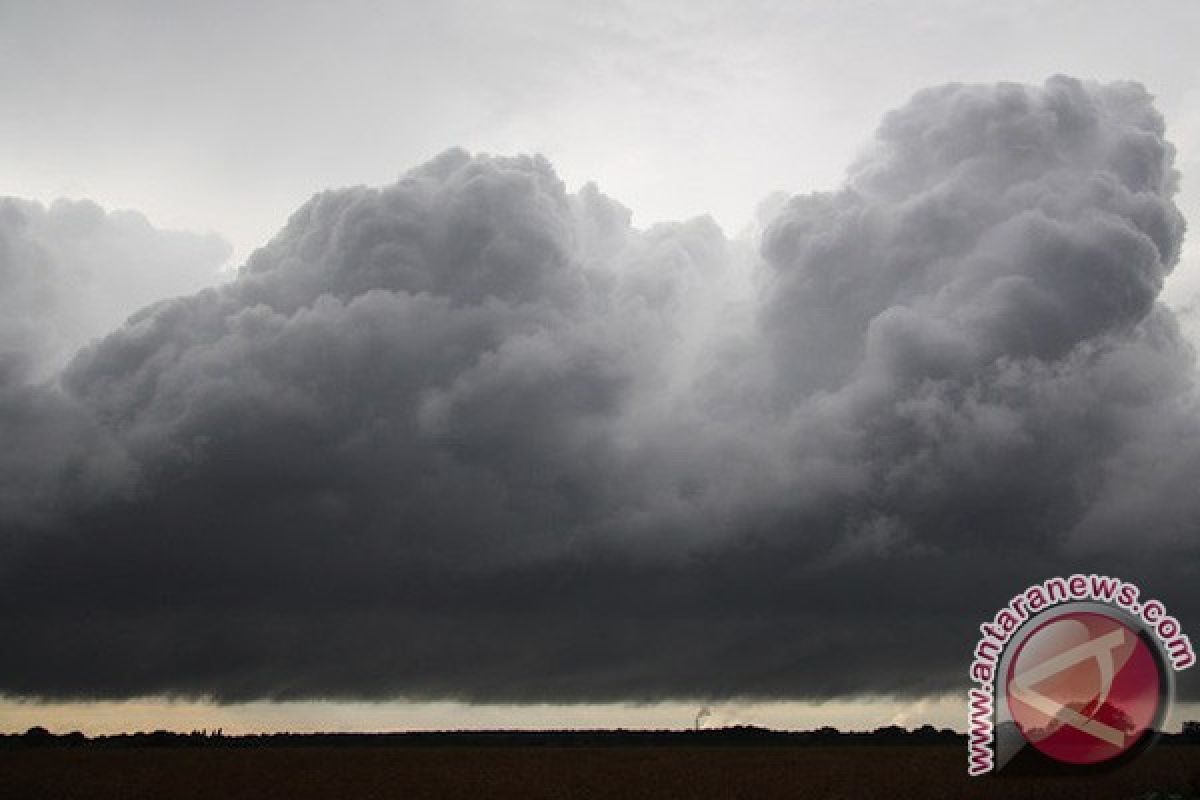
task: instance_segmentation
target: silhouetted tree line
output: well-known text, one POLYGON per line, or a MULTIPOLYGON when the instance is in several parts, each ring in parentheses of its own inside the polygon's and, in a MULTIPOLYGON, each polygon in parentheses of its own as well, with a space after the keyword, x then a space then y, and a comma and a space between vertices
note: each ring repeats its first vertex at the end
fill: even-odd
MULTIPOLYGON (((747 746, 964 745, 966 736, 947 728, 939 730, 928 724, 912 730, 892 725, 865 732, 843 732, 830 726, 810 731, 780 731, 754 726, 740 725, 731 727, 694 730, 584 730, 538 731, 510 730, 377 733, 288 733, 225 735, 221 729, 180 733, 161 730, 89 737, 78 731, 57 735, 38 725, 23 733, 0 734, 0 747, 81 747, 104 748, 159 747, 249 747, 284 746, 355 747, 435 746, 492 747, 724 746, 747 746)), ((1187 721, 1181 733, 1163 735, 1163 743, 1200 744, 1200 721, 1187 721)))

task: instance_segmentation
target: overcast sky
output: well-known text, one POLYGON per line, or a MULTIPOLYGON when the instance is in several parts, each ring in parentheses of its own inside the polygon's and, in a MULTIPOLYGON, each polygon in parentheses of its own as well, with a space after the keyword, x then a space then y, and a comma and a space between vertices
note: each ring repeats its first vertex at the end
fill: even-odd
POLYGON ((706 702, 728 719, 785 727, 958 721, 957 677, 965 672, 974 622, 1029 581, 1078 568, 1125 571, 1198 620, 1196 506, 1187 488, 1200 457, 1194 358, 1188 346, 1200 260, 1182 222, 1200 217, 1199 6, 1192 2, 468 3, 0 3, 0 181, 4 319, 0 332, 0 504, 0 632, 26 645, 0 655, 0 728, 19 728, 38 715, 95 731, 136 726, 307 728, 679 724, 706 702))
MULTIPOLYGON (((1186 175, 1200 157, 1200 88, 1193 77, 1200 8, 1186 1, 1060 0, 990 4, 958 0, 935 2, 544 3, 216 2, 199 4, 16 2, 0 2, 0 98, 6 111, 0 123, 0 179, 7 194, 33 198, 88 197, 110 208, 137 208, 161 226, 219 232, 233 243, 236 262, 267 240, 304 199, 325 187, 383 183, 452 145, 499 154, 542 152, 573 187, 589 180, 633 208, 637 225, 710 213, 731 233, 746 225, 767 192, 833 188, 886 109, 897 106, 921 87, 953 81, 1041 81, 1055 72, 1098 80, 1140 80, 1157 98, 1186 175)), ((1179 203, 1187 213, 1200 206, 1187 180, 1179 203)))

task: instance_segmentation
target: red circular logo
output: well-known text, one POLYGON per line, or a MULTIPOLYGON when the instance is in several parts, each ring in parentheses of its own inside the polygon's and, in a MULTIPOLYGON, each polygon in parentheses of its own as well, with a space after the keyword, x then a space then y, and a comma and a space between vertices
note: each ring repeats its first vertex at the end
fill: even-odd
POLYGON ((1009 663, 1006 686, 1010 714, 1026 739, 1042 753, 1057 761, 1080 765, 1094 764, 1114 758, 1134 748, 1160 719, 1164 688, 1157 656, 1148 643, 1124 622, 1106 614, 1093 611, 1067 612, 1039 625, 1020 644, 1009 663))

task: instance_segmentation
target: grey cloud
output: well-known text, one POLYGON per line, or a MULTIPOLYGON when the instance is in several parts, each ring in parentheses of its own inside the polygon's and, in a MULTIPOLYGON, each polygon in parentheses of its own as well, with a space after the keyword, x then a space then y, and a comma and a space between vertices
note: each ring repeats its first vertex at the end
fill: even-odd
POLYGON ((1168 310, 1154 304, 1164 278, 1177 261, 1184 224, 1170 199, 1178 183, 1162 126, 1142 88, 1133 85, 1091 86, 1055 77, 1042 89, 1005 85, 992 88, 951 86, 922 92, 907 107, 887 115, 872 152, 853 168, 841 193, 796 198, 766 232, 767 287, 763 299, 762 328, 776 364, 775 395, 788 407, 800 396, 804 429, 826 429, 833 420, 857 433, 852 462, 865 470, 861 506, 874 508, 869 524, 935 547, 962 547, 971 540, 1004 548, 1061 537, 1104 492, 1097 471, 1130 443, 1129 416, 1168 417, 1192 427, 1192 355, 1168 310))
POLYGON ((0 525, 53 526, 64 504, 85 507, 120 496, 129 485, 134 465, 115 436, 86 409, 54 387, 58 371, 80 347, 105 334, 148 303, 173 294, 187 294, 216 280, 218 269, 229 254, 229 246, 213 234, 205 236, 155 228, 140 213, 129 211, 106 212, 93 202, 60 200, 49 206, 13 198, 0 198, 0 438, 0 525))
POLYGON ((1184 219, 1170 201, 1179 179, 1171 166, 1173 151, 1143 89, 1132 84, 1088 88, 1068 78, 1054 78, 1044 88, 948 86, 919 93, 908 106, 886 116, 871 153, 852 168, 846 187, 836 194, 795 198, 768 232, 765 253, 775 280, 766 304, 773 339, 788 348, 782 356, 803 391, 843 383, 864 358, 868 330, 877 327, 880 340, 902 330, 914 336, 918 329, 897 320, 899 312, 961 342, 960 352, 930 369, 946 368, 959 359, 969 368, 1004 355, 1058 359, 1087 338, 1136 323, 1148 313, 1165 275, 1178 259, 1184 219))
POLYGON ((922 92, 886 119, 839 191, 771 202, 759 252, 706 219, 633 229, 629 211, 591 186, 570 195, 543 158, 497 158, 450 151, 388 186, 319 193, 227 284, 152 305, 76 356, 46 395, 78 427, 25 425, 13 409, 2 420, 28 432, 17 449, 34 453, 45 436, 89 442, 87 469, 67 467, 80 448, 40 448, 43 465, 3 497, 0 633, 22 644, 0 653, 0 691, 32 696, 455 697, 476 700, 562 701, 933 692, 959 686, 978 620, 1031 580, 1086 568, 1142 580, 1183 614, 1200 612, 1192 577, 1197 506, 1182 489, 1198 452, 1194 354, 1157 295, 1178 257, 1184 222, 1171 200, 1178 182, 1162 123, 1143 88, 1052 79, 1043 86, 949 86, 922 92))
POLYGON ((58 201, 48 207, 14 198, 0 198, 0 281, 5 289, 0 301, 0 358, 4 371, 11 379, 36 380, 50 377, 82 346, 117 327, 133 312, 163 297, 188 294, 217 281, 217 270, 229 255, 229 245, 214 235, 204 236, 155 228, 140 213, 129 211, 106 212, 91 201, 58 201))

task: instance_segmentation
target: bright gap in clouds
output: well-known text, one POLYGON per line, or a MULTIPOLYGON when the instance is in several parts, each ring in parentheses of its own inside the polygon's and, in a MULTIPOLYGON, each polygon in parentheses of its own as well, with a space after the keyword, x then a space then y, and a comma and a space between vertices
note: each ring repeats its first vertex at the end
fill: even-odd
MULTIPOLYGON (((782 702, 567 705, 472 705, 448 702, 408 703, 261 702, 228 706, 153 698, 139 700, 80 703, 39 703, 0 699, 0 733, 21 733, 38 724, 57 734, 78 730, 90 736, 157 730, 184 732, 221 729, 229 735, 284 732, 370 732, 446 730, 683 729, 693 727, 701 709, 710 710, 701 726, 711 728, 748 724, 778 730, 814 730, 828 725, 843 731, 867 731, 894 724, 912 730, 926 724, 966 732, 966 717, 961 693, 918 700, 867 698, 819 703, 782 702)), ((1164 730, 1178 732, 1185 721, 1200 719, 1200 703, 1180 703, 1173 709, 1164 730)))
POLYGON ((948 696, 915 701, 867 699, 821 703, 668 703, 645 705, 470 705, 448 702, 422 703, 349 703, 315 702, 256 703, 221 706, 191 702, 169 702, 157 699, 112 702, 45 704, 0 701, 0 732, 20 732, 39 724, 58 734, 77 729, 89 735, 160 729, 184 732, 200 729, 222 729, 229 734, 269 732, 354 732, 523 729, 532 730, 579 729, 686 729, 694 726, 699 709, 710 709, 702 727, 754 725, 780 730, 809 730, 829 725, 844 731, 869 730, 893 724, 914 728, 924 724, 963 730, 962 698, 948 696))

